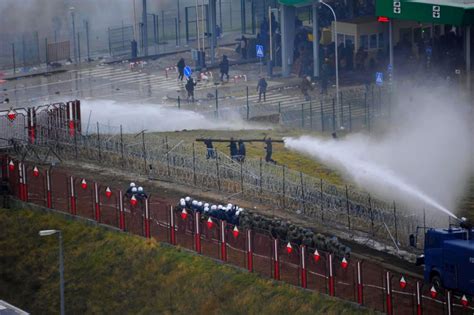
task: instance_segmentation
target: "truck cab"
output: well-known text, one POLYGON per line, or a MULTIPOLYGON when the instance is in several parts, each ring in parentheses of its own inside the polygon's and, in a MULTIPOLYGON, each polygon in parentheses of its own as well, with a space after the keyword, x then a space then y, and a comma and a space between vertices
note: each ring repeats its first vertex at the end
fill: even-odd
POLYGON ((461 228, 450 228, 448 229, 428 229, 425 235, 424 258, 424 276, 425 282, 432 283, 436 289, 441 287, 470 295, 474 295, 474 240, 471 238, 474 234, 472 229, 468 230, 461 228))

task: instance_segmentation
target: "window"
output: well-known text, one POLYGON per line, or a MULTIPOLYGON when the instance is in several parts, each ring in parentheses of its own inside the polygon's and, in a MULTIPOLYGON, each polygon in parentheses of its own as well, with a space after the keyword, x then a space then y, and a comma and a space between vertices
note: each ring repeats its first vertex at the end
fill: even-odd
POLYGON ((345 46, 348 47, 346 46, 350 46, 354 47, 351 45, 354 45, 355 37, 351 35, 346 35, 345 38, 345 46))
POLYGON ((372 34, 371 36, 370 34, 369 48, 372 49, 376 49, 377 47, 377 34, 372 34))
POLYGON ((379 33, 378 36, 378 48, 383 49, 385 46, 384 38, 384 34, 383 33, 379 33))
POLYGON ((364 49, 368 49, 368 36, 366 35, 361 35, 360 38, 360 45, 358 45, 364 49))

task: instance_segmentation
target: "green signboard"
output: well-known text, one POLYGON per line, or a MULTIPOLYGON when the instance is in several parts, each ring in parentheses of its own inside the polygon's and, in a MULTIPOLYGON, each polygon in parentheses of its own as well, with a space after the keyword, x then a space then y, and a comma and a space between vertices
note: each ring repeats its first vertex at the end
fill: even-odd
POLYGON ((283 5, 292 6, 300 6, 309 5, 313 3, 315 1, 313 0, 279 0, 278 2, 283 5))
POLYGON ((474 1, 464 0, 466 1, 452 0, 376 0, 376 16, 384 16, 395 19, 410 20, 425 23, 460 25, 470 25, 474 24, 474 1))

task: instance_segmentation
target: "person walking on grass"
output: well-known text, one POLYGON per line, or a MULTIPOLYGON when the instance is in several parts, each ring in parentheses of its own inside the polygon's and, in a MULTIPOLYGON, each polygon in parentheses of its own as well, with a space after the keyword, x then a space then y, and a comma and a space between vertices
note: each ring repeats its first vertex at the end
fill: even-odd
POLYGON ((220 75, 220 80, 223 81, 224 75, 226 76, 226 80, 229 81, 229 69, 230 67, 228 57, 225 55, 223 55, 223 58, 220 64, 219 64, 221 76, 220 75))

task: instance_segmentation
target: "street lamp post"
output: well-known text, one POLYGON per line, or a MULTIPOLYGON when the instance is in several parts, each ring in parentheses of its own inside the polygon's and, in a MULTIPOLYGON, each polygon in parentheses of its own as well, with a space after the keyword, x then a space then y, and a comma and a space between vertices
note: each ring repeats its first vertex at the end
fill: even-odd
POLYGON ((54 234, 58 234, 59 240, 59 261, 60 283, 60 313, 61 315, 65 315, 65 311, 64 290, 64 272, 63 251, 63 246, 62 235, 61 230, 43 230, 39 231, 39 236, 49 236, 54 234))
MULTIPOLYGON (((335 60, 336 80, 336 106, 339 106, 339 82, 338 55, 337 34, 337 18, 335 12, 332 7, 328 4, 321 0, 317 0, 317 2, 322 4, 329 8, 333 15, 334 19, 334 35, 335 55, 335 60)), ((339 124, 342 128, 342 121, 340 121, 339 124)))
POLYGON ((72 22, 72 36, 73 40, 74 58, 74 59, 77 64, 77 55, 76 46, 76 42, 75 35, 76 37, 75 30, 75 15, 74 11, 75 9, 74 7, 70 7, 71 16, 72 22))

